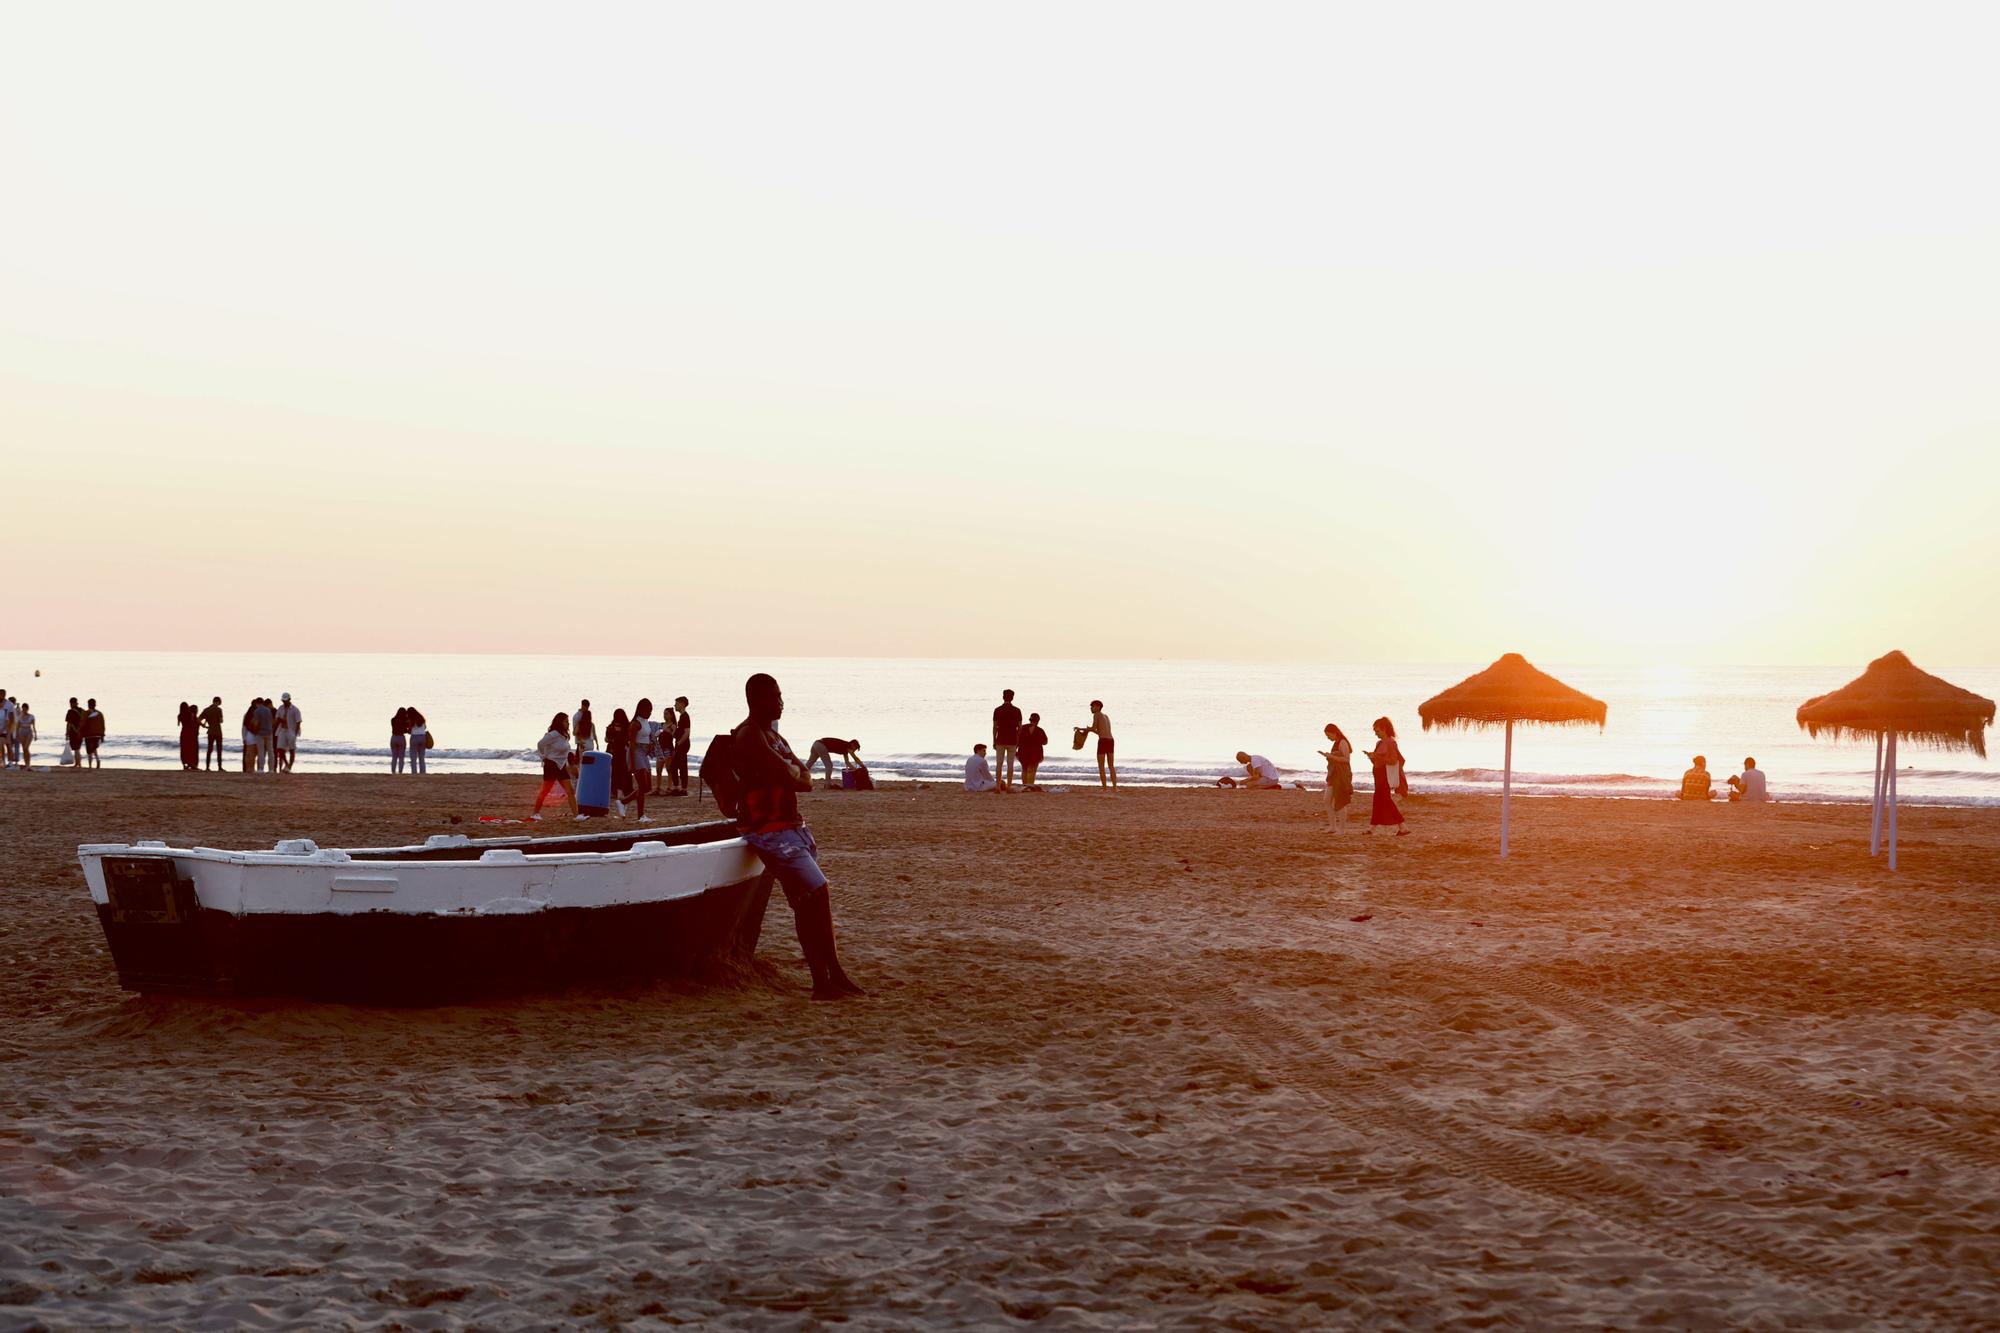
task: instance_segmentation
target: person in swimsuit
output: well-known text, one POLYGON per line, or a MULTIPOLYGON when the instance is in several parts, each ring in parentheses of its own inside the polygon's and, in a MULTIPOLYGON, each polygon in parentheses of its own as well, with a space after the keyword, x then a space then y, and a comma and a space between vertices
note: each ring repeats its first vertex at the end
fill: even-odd
POLYGON ((1104 713, 1102 700, 1091 700, 1090 705, 1091 721, 1088 727, 1079 730, 1096 735, 1096 757, 1101 789, 1117 790, 1117 774, 1115 762, 1115 743, 1108 714, 1104 713))

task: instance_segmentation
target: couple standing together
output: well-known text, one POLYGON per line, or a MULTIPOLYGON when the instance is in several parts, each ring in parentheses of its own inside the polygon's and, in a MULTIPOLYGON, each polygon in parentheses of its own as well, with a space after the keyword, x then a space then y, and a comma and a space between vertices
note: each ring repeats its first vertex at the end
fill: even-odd
MULTIPOLYGON (((1376 827, 1397 827, 1397 837, 1406 835, 1403 816, 1393 797, 1409 793, 1403 757, 1390 719, 1381 716, 1372 725, 1378 744, 1366 754, 1371 763, 1374 789, 1369 834, 1376 827)), ((1344 827, 1353 796, 1352 744, 1336 724, 1329 722, 1323 731, 1332 748, 1318 752, 1328 761, 1325 795, 1329 830, 1337 832, 1344 827)))

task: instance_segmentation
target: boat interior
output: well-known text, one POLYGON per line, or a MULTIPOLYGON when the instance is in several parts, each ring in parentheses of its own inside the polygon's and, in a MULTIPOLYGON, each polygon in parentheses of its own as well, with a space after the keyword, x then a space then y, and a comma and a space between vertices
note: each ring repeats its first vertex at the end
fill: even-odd
POLYGON ((739 836, 732 821, 718 820, 697 824, 623 829, 594 833, 577 833, 543 837, 525 836, 474 839, 461 835, 439 835, 418 846, 345 849, 352 861, 477 861, 484 853, 497 849, 516 849, 531 855, 625 852, 642 843, 657 843, 668 846, 692 846, 730 840, 739 836))

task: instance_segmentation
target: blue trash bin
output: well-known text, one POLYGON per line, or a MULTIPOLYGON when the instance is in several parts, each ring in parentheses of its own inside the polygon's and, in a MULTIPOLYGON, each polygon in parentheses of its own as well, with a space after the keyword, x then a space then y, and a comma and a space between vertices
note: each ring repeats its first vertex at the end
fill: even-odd
POLYGON ((612 757, 608 753, 600 751, 586 751, 580 757, 580 769, 576 787, 578 812, 585 815, 601 816, 609 813, 612 796, 612 757))

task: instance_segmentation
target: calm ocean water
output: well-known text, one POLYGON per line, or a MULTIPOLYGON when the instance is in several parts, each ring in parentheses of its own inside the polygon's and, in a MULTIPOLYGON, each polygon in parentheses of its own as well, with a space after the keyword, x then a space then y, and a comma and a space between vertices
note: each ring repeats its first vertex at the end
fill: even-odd
MULTIPOLYGON (((879 776, 956 779, 973 742, 985 739, 1000 689, 1012 686, 1024 711, 1039 711, 1053 743, 1043 782, 1095 781, 1089 754, 1069 750, 1069 727, 1087 721, 1089 700, 1103 698, 1119 743, 1121 780, 1137 784, 1202 784, 1233 767, 1238 748, 1264 754, 1305 781, 1323 777, 1320 726, 1332 719, 1360 744, 1376 715, 1395 719, 1416 785, 1427 790, 1498 790, 1503 741, 1498 732, 1422 733, 1416 704, 1487 664, 1379 666, 1106 661, 656 658, 415 655, 71 652, 0 649, 0 687, 31 702, 38 719, 40 761, 57 761, 68 696, 96 697, 109 725, 105 764, 175 768, 177 703, 224 697, 230 757, 238 754, 237 722, 250 695, 290 691, 303 714, 302 770, 386 773, 389 715, 405 702, 423 709, 438 740, 432 770, 538 773, 530 756, 552 713, 591 698, 600 725, 644 695, 663 708, 677 693, 690 696, 697 744, 742 718, 742 679, 761 668, 779 676, 789 704, 782 728, 802 754, 817 735, 855 736, 879 776)), ((1781 800, 1867 800, 1873 747, 1810 741, 1792 720, 1800 701, 1850 681, 1864 664, 1843 668, 1625 668, 1537 664, 1610 705, 1606 729, 1520 729, 1515 740, 1517 792, 1657 796, 1668 792, 1697 751, 1722 775, 1754 754, 1781 800)), ((2000 805, 2000 765, 1990 758, 1905 747, 1902 790, 1905 801, 2000 805)), ((2000 694, 2000 669, 1922 665, 1989 698, 2000 694)))

